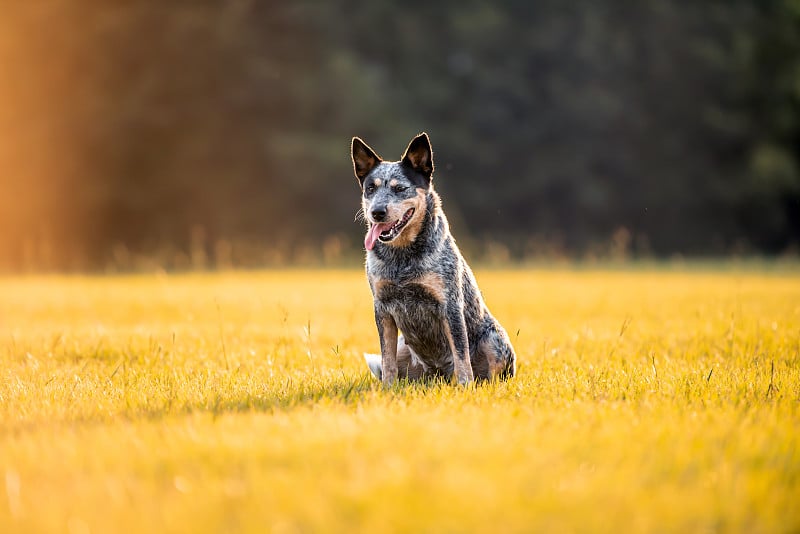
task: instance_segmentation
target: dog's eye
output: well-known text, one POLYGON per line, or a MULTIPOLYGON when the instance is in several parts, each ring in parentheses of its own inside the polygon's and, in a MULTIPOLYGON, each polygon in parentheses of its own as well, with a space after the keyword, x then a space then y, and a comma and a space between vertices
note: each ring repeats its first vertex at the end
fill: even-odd
POLYGON ((373 182, 373 184, 366 185, 365 192, 365 193, 370 194, 371 194, 375 191, 376 187, 373 182))
POLYGON ((395 193, 399 193, 403 192, 408 188, 405 186, 400 185, 396 185, 392 188, 395 193))

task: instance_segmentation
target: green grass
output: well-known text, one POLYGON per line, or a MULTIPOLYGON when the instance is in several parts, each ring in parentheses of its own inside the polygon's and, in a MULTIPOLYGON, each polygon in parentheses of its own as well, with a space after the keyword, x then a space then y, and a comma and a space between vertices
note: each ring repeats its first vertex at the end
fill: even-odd
POLYGON ((382 387, 369 376, 360 353, 377 349, 370 295, 363 273, 322 271, 116 277, 25 277, 0 279, 0 532, 305 532, 309 531, 684 532, 798 532, 800 521, 800 278, 790 272, 520 271, 476 273, 491 309, 508 330, 519 356, 519 374, 514 380, 464 389, 443 384, 382 387))

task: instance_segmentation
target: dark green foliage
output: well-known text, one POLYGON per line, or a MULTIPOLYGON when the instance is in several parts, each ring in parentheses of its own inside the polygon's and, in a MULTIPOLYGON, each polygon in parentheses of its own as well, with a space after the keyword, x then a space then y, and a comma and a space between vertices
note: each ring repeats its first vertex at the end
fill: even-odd
MULTIPOLYGON (((353 222, 359 194, 349 159, 350 137, 360 135, 387 160, 401 157, 393 151, 423 129, 431 135, 436 161, 435 181, 459 236, 500 241, 520 255, 536 240, 554 242, 569 253, 582 254, 624 228, 634 254, 719 254, 743 249, 777 254, 800 239, 800 8, 795 0, 684 3, 666 0, 618 1, 423 1, 351 3, 339 0, 288 2, 61 2, 11 7, 5 21, 20 36, 0 43, 21 64, 10 71, 29 85, 10 93, 23 112, 0 115, 1 161, 25 172, 5 173, 0 182, 8 191, 31 192, 13 180, 37 184, 37 200, 13 206, 4 200, 0 223, 19 230, 0 247, 0 260, 20 256, 25 242, 44 233, 102 266, 116 242, 142 252, 169 245, 188 250, 193 228, 203 228, 206 244, 221 239, 259 239, 266 244, 317 244, 334 233, 358 244, 362 229, 353 222), (44 51, 35 45, 31 32, 47 32, 51 47, 44 51), (35 157, 45 162, 31 167, 19 163, 35 157)), ((69 253, 56 251, 55 263, 68 261, 69 253)))

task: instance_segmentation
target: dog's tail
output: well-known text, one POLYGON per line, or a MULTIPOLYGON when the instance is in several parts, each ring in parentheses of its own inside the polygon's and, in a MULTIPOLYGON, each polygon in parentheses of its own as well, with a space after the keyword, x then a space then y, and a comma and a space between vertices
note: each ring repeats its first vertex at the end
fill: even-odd
POLYGON ((381 364, 382 360, 381 355, 365 353, 363 355, 369 368, 372 373, 378 380, 382 380, 382 369, 381 364))

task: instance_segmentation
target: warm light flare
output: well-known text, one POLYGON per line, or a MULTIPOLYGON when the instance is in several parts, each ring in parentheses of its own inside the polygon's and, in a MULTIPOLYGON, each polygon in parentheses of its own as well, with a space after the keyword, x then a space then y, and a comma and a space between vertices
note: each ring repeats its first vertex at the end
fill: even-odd
POLYGON ((62 267, 76 260, 70 249, 71 243, 79 232, 71 194, 75 190, 84 133, 75 113, 77 80, 83 75, 77 68, 86 46, 74 30, 79 10, 67 2, 5 4, 0 29, 0 174, 0 270, 62 267))

